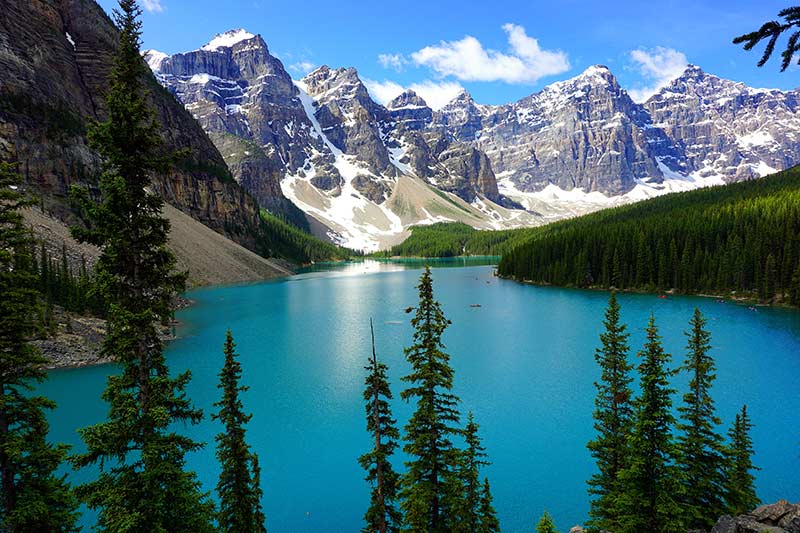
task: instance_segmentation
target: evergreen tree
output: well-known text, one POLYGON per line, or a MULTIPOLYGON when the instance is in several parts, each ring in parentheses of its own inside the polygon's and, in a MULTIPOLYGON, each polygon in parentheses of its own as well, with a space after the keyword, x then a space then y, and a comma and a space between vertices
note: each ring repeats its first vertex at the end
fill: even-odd
POLYGON ((714 401, 709 393, 715 377, 715 367, 713 359, 710 355, 710 333, 705 329, 706 321, 699 310, 695 308, 688 337, 687 356, 682 369, 690 374, 689 391, 683 397, 683 405, 678 408, 680 414, 678 446, 679 467, 684 488, 681 505, 687 526, 693 529, 710 529, 725 511, 722 497, 724 478, 724 460, 721 436, 715 432, 721 422, 715 414, 714 401))
MULTIPOLYGON (((782 34, 800 26, 800 7, 790 7, 780 11, 778 16, 783 18, 783 22, 775 21, 769 21, 763 24, 760 29, 737 37, 733 40, 733 44, 743 44, 745 51, 750 51, 763 40, 767 41, 764 53, 758 63, 759 67, 763 66, 771 57, 778 39, 782 34)), ((795 30, 789 38, 785 49, 781 54, 781 71, 785 71, 794 59, 796 54, 800 49, 798 42, 799 33, 795 30)))
POLYGON ((392 397, 387 375, 387 365, 379 362, 376 355, 373 324, 370 319, 370 326, 372 342, 372 356, 365 368, 367 372, 363 397, 366 403, 367 430, 374 440, 371 451, 361 456, 358 461, 367 472, 366 480, 372 485, 370 505, 364 517, 366 523, 362 533, 394 533, 400 530, 401 516, 395 505, 399 484, 399 476, 392 467, 390 459, 398 445, 399 433, 395 426, 396 420, 392 418, 389 402, 392 397))
POLYGON ((750 433, 752 426, 745 404, 737 415, 729 433, 729 444, 728 459, 724 492, 728 514, 735 516, 749 512, 759 505, 760 501, 755 492, 755 478, 752 472, 758 469, 752 463, 753 448, 750 433))
POLYGON ((464 431, 464 436, 466 447, 461 453, 458 470, 458 475, 462 485, 462 495, 458 502, 457 515, 454 531, 468 533, 477 532, 481 517, 481 507, 484 487, 480 479, 480 467, 487 465, 485 449, 482 445, 478 432, 479 426, 474 420, 473 412, 469 412, 467 422, 464 431))
POLYGON ((170 223, 161 216, 162 199, 148 191, 152 174, 166 170, 166 158, 157 154, 160 142, 155 119, 143 95, 143 82, 148 74, 140 54, 141 12, 134 0, 121 0, 114 16, 121 33, 107 92, 107 121, 93 125, 89 133, 90 143, 104 159, 104 170, 100 178, 101 201, 93 201, 86 190, 74 189, 74 196, 82 209, 87 228, 72 230, 77 239, 97 245, 102 249, 96 268, 102 294, 111 304, 102 354, 116 360, 122 373, 109 377, 103 398, 109 405, 108 421, 79 430, 88 450, 73 459, 77 467, 99 465, 99 477, 79 487, 79 495, 90 508, 99 510, 98 529, 102 531, 210 531, 214 508, 193 472, 185 470, 185 455, 203 446, 176 431, 178 425, 199 423, 203 413, 193 407, 184 390, 190 379, 189 371, 172 378, 164 357, 159 325, 170 319, 173 297, 184 288, 185 276, 174 272, 175 258, 166 246, 170 223))
POLYGON ((591 500, 589 525, 596 529, 615 530, 617 526, 615 515, 615 503, 619 495, 619 473, 627 464, 627 438, 631 431, 632 411, 631 377, 632 365, 628 360, 628 335, 625 325, 620 323, 620 306, 613 291, 609 300, 604 322, 605 330, 600 337, 602 347, 596 351, 595 358, 601 368, 601 380, 595 383, 597 394, 595 401, 594 426, 598 436, 586 445, 595 459, 598 471, 589 480, 589 494, 595 497, 591 500))
POLYGON ((18 533, 42 531, 53 532, 76 531, 77 501, 64 477, 56 475, 56 470, 66 457, 67 449, 64 445, 52 445, 47 442, 48 425, 44 411, 55 407, 54 403, 46 398, 30 394, 34 386, 46 378, 44 366, 47 362, 28 341, 36 329, 35 319, 38 296, 34 289, 30 235, 24 225, 19 209, 29 204, 16 189, 22 182, 9 163, 0 163, 0 531, 18 533))
POLYGON ((239 394, 249 389, 239 384, 242 372, 232 335, 228 329, 224 346, 225 362, 219 374, 219 388, 222 392, 222 398, 213 404, 218 410, 211 418, 220 421, 224 427, 224 431, 218 434, 215 439, 217 444, 216 456, 221 466, 221 471, 217 487, 219 500, 218 525, 219 530, 226 533, 251 532, 265 532, 265 518, 260 509, 261 487, 257 483, 260 473, 256 476, 257 460, 245 440, 245 426, 253 416, 244 412, 244 408, 239 394))
POLYGON ((453 528, 454 510, 461 492, 457 472, 459 453, 454 447, 451 438, 461 433, 457 427, 459 422, 458 399, 452 392, 454 372, 449 363, 449 355, 444 352, 441 336, 450 322, 445 317, 440 305, 434 298, 430 267, 425 269, 418 286, 419 303, 411 323, 414 328, 414 344, 405 350, 405 355, 412 367, 412 373, 402 379, 411 385, 401 393, 402 400, 416 400, 416 410, 405 427, 405 452, 412 458, 406 463, 407 471, 401 478, 401 507, 404 512, 406 531, 433 533, 448 532, 453 528))
POLYGON ((491 494, 491 490, 488 478, 484 478, 484 481, 481 493, 478 517, 479 518, 476 531, 478 533, 499 533, 500 529, 499 521, 497 517, 496 512, 493 506, 493 499, 491 494))
POLYGON ((638 354, 643 359, 639 367, 641 394, 634 402, 634 415, 632 432, 629 439, 629 451, 628 464, 620 473, 620 494, 617 500, 618 527, 614 533, 672 533, 681 531, 679 508, 680 486, 678 482, 678 473, 673 465, 675 450, 671 434, 675 421, 671 412, 673 391, 669 385, 670 370, 666 367, 670 361, 670 355, 664 352, 655 322, 655 318, 651 315, 646 332, 647 338, 643 351, 638 354))
POLYGON ((558 533, 551 515, 545 510, 541 518, 536 527, 537 533, 558 533))

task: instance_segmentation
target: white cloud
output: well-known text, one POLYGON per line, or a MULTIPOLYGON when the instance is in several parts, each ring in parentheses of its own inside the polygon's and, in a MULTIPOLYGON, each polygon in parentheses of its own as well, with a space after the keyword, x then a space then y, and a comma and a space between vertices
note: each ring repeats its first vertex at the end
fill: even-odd
POLYGON ((429 107, 435 110, 442 108, 464 90, 463 86, 458 82, 446 81, 437 82, 428 79, 418 83, 413 83, 405 87, 393 81, 388 80, 378 81, 367 79, 362 79, 374 100, 384 105, 408 89, 412 90, 425 100, 429 107))
POLYGON ((642 84, 628 91, 632 99, 637 102, 643 102, 683 73, 688 64, 685 54, 674 49, 660 46, 650 50, 638 49, 630 52, 630 58, 635 64, 635 68, 645 80, 642 84))
POLYGON ((316 65, 309 61, 300 61, 289 65, 289 69, 299 74, 305 75, 306 74, 313 70, 316 65))
POLYGON ((141 0, 141 4, 144 10, 150 12, 154 12, 158 13, 164 11, 164 8, 161 3, 161 0, 141 0))
POLYGON ((408 59, 401 54, 379 54, 378 59, 379 63, 385 68, 391 68, 398 72, 402 71, 407 63, 408 63, 408 59))
POLYGON ((463 81, 502 81, 515 84, 533 84, 543 77, 562 73, 570 69, 567 53, 559 50, 543 50, 537 40, 527 35, 523 26, 508 23, 501 28, 506 32, 509 45, 509 53, 484 48, 480 40, 468 35, 460 40, 447 42, 443 41, 436 45, 428 46, 410 55, 416 65, 429 67, 441 76, 452 76, 463 81))

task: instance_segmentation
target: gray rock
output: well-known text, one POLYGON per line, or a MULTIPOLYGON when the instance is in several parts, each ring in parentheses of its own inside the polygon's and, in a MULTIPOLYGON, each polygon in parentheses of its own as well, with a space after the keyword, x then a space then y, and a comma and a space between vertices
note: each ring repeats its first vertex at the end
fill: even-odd
POLYGON ((750 513, 738 517, 722 516, 710 533, 796 533, 800 531, 800 504, 792 504, 784 500, 771 504, 759 507, 750 513))

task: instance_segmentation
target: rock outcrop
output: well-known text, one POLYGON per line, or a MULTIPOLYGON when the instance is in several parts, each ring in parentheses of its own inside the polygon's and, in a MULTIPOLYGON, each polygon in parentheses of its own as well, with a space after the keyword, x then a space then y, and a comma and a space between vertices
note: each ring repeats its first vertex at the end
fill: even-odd
POLYGON ((721 517, 710 533, 800 533, 800 503, 792 504, 784 499, 776 503, 759 507, 750 513, 737 517, 725 516, 721 517))

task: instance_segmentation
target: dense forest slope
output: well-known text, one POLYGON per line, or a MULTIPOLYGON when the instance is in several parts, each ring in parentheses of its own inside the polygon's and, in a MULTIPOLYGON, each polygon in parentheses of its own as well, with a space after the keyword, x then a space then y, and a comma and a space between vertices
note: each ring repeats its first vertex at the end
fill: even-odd
POLYGON ((499 275, 537 283, 571 286, 650 290, 673 290, 689 293, 708 293, 752 297, 765 301, 800 303, 800 168, 796 167, 763 179, 670 195, 553 224, 531 232, 527 240, 504 254, 499 266, 499 275))
POLYGON ((536 229, 532 228, 524 228, 496 231, 478 230, 466 224, 454 222, 441 222, 436 224, 411 227, 411 235, 399 244, 386 251, 376 254, 389 257, 395 256, 414 257, 447 257, 485 255, 500 255, 529 236, 536 229))

